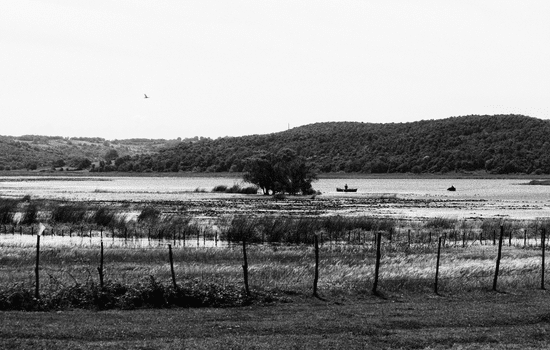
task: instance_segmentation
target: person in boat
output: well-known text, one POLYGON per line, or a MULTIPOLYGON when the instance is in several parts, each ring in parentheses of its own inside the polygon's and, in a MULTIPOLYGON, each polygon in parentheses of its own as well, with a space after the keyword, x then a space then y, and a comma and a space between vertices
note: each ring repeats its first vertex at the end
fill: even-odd
POLYGON ((446 190, 450 191, 456 191, 456 189, 453 185, 446 190))
POLYGON ((348 185, 346 183, 344 187, 345 191, 349 190, 348 189, 348 185))

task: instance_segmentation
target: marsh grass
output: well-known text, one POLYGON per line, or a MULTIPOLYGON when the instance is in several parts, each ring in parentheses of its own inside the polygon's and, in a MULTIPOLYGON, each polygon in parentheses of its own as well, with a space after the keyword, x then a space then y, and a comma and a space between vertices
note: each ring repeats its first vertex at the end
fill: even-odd
POLYGON ((2 308, 19 308, 94 307, 100 308, 186 305, 178 291, 170 289, 171 280, 167 243, 173 243, 174 268, 178 285, 193 284, 210 292, 204 298, 218 301, 195 305, 238 304, 244 302, 242 298, 223 296, 242 292, 242 240, 248 243, 249 282, 254 295, 294 294, 307 295, 311 293, 314 271, 313 237, 317 234, 320 244, 319 293, 334 296, 344 294, 362 295, 371 289, 374 276, 375 236, 382 231, 382 255, 379 285, 382 291, 392 293, 431 293, 434 280, 437 237, 445 237, 441 259, 439 288, 442 293, 459 293, 489 289, 495 268, 496 246, 491 244, 493 234, 503 224, 507 237, 514 237, 513 245, 505 245, 499 279, 499 289, 506 290, 538 288, 540 278, 540 232, 550 227, 548 220, 524 221, 474 220, 457 220, 445 218, 399 220, 367 216, 271 215, 241 215, 212 218, 199 218, 178 210, 162 212, 153 206, 131 207, 134 212, 131 216, 126 208, 70 203, 37 203, 28 216, 47 223, 47 234, 64 235, 73 233, 83 241, 89 236, 100 237, 107 242, 111 237, 113 245, 107 246, 104 255, 104 271, 107 289, 97 292, 100 251, 92 244, 79 246, 47 244, 41 248, 40 273, 42 294, 48 307, 28 301, 34 284, 35 249, 33 244, 16 243, 15 224, 21 224, 31 203, 4 199, 0 203, 4 234, 12 236, 12 241, 0 241, 0 296, 2 308), (206 247, 202 242, 215 237, 226 242, 224 247, 206 247), (128 244, 131 239, 149 240, 146 247, 128 244), (156 304, 146 300, 156 293, 161 301, 156 304), (186 240, 198 243, 191 246, 176 243, 186 240), (124 245, 114 245, 115 238, 123 240, 124 245), (10 235, 6 226, 12 225, 10 235), (76 302, 82 299, 94 301, 76 302))
MULTIPOLYGON (((85 303, 86 307, 150 307, 152 303, 143 301, 145 292, 136 290, 150 288, 151 284, 135 283, 153 278, 162 292, 162 300, 168 300, 170 293, 170 270, 167 247, 143 248, 130 248, 115 247, 104 250, 105 278, 111 286, 117 285, 118 292, 110 291, 110 302, 106 304, 85 303), (127 293, 143 295, 129 304, 127 293)), ((314 273, 314 252, 311 245, 289 245, 253 244, 248 246, 249 279, 253 294, 262 296, 291 294, 310 295, 314 273)), ((221 293, 216 303, 237 304, 244 302, 242 298, 223 300, 225 290, 243 293, 242 270, 242 249, 238 245, 226 248, 173 247, 174 267, 178 284, 186 285, 190 281, 195 281, 197 288, 208 285, 212 293, 221 293)), ((50 301, 57 307, 79 307, 70 298, 80 298, 70 293, 83 293, 82 288, 93 294, 92 289, 97 288, 98 280, 96 268, 99 264, 99 250, 94 248, 47 247, 42 250, 40 271, 42 295, 48 300, 58 298, 62 291, 67 294, 65 303, 50 301)), ((374 275, 374 252, 369 246, 361 245, 336 244, 320 247, 319 293, 329 296, 365 294, 371 288, 374 275)), ((380 275, 380 288, 386 293, 412 294, 417 293, 432 293, 435 270, 435 247, 403 248, 384 239, 380 275)), ((470 246, 465 248, 451 247, 443 249, 440 266, 440 292, 450 294, 489 290, 494 272, 496 248, 492 246, 470 246)), ((540 279, 540 249, 504 247, 499 282, 499 290, 533 289, 538 288, 540 279)), ((8 295, 15 290, 33 290, 34 247, 14 246, 2 246, 0 278, 3 288, 0 298, 4 298, 4 308, 10 308, 8 295)), ((163 302, 155 306, 180 305, 183 301, 163 302)))

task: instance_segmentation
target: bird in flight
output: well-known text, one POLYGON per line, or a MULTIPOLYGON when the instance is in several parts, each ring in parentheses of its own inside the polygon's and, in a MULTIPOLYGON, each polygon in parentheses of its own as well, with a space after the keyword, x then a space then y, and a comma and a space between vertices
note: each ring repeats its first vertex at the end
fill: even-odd
POLYGON ((145 94, 144 93, 145 98, 144 96, 145 99, 150 98, 145 94))

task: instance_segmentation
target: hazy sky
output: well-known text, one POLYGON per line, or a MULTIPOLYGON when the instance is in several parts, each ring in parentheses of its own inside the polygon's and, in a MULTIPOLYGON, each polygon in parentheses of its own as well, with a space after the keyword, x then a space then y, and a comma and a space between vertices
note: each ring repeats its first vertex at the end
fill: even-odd
POLYGON ((521 114, 544 119, 550 119, 550 0, 493 1, 397 0, 270 1, 252 0, 145 1, 3 0, 0 13, 0 135, 98 136, 109 139, 138 137, 157 138, 238 136, 282 131, 288 128, 323 121, 403 122, 476 114, 521 114))

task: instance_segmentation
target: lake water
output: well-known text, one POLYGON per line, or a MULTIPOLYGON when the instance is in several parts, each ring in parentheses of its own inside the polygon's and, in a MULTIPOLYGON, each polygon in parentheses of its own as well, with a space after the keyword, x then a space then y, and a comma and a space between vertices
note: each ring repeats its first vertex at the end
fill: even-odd
MULTIPOLYGON (((405 199, 421 199, 429 205, 410 206, 410 208, 388 208, 387 214, 403 215, 481 217, 494 216, 526 218, 550 217, 550 186, 527 186, 529 180, 507 179, 346 179, 321 179, 312 186, 323 194, 319 198, 334 198, 395 197, 405 199), (358 189, 357 193, 346 193, 336 192, 336 188, 345 185, 358 189), (430 201, 448 203, 445 205, 430 205, 430 201), (456 188, 456 192, 446 191, 452 185, 456 188)), ((63 199, 72 200, 128 200, 139 201, 162 200, 169 201, 211 198, 223 196, 242 196, 236 195, 209 193, 215 185, 248 185, 239 178, 225 177, 91 177, 87 178, 33 177, 0 177, 0 196, 18 198, 28 194, 33 198, 63 199), (202 194, 197 189, 207 191, 202 194)))

